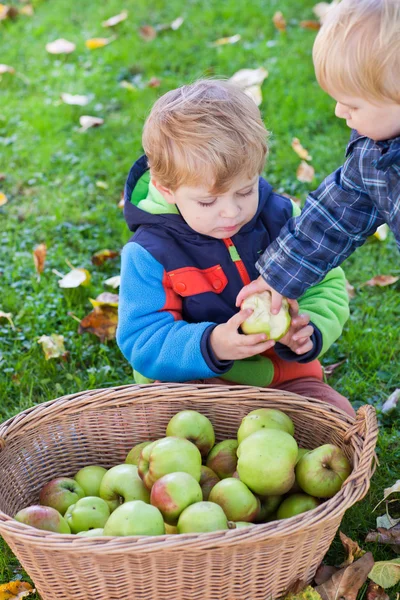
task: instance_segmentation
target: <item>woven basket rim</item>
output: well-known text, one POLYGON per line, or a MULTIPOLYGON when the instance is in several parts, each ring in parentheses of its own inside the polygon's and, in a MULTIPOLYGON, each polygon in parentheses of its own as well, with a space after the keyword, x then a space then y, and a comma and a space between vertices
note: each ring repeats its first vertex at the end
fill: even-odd
MULTIPOLYGON (((131 551, 161 551, 189 547, 198 550, 214 546, 253 543, 257 539, 274 538, 297 534, 303 529, 312 526, 322 526, 325 521, 336 518, 365 494, 368 489, 370 476, 374 469, 372 462, 378 431, 374 407, 365 404, 358 410, 356 419, 334 406, 321 401, 284 391, 248 386, 233 386, 197 384, 136 384, 88 390, 60 397, 32 407, 12 417, 0 425, 0 453, 6 447, 8 437, 13 439, 23 434, 23 429, 31 425, 34 429, 55 410, 70 413, 81 412, 83 402, 86 410, 98 407, 106 400, 110 401, 113 395, 127 394, 127 399, 118 405, 125 404, 153 402, 158 399, 151 397, 155 390, 163 394, 158 400, 174 402, 173 394, 197 391, 201 392, 198 401, 204 402, 246 405, 246 400, 234 400, 235 395, 249 396, 249 403, 257 397, 271 398, 284 404, 290 402, 291 407, 306 408, 341 423, 345 433, 344 438, 347 443, 356 443, 364 450, 359 462, 337 494, 314 509, 288 519, 259 524, 246 528, 208 533, 153 536, 99 537, 88 538, 39 530, 19 522, 0 510, 0 535, 3 531, 27 544, 52 549, 72 549, 76 552, 113 553, 127 548, 131 551), (35 415, 35 422, 32 426, 32 415, 35 415)), ((189 399, 197 399, 193 394, 189 399)), ((174 398, 178 403, 182 398, 174 398)))

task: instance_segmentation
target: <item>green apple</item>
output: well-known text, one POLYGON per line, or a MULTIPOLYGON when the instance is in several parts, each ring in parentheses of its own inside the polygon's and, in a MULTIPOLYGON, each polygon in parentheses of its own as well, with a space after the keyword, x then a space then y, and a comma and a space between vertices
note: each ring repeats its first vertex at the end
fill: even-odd
POLYGON ((239 446, 243 440, 251 434, 261 429, 267 428, 278 429, 286 432, 293 436, 294 432, 294 425, 291 419, 283 412, 277 409, 261 408, 250 412, 247 416, 243 418, 237 434, 239 446))
POLYGON ((266 521, 268 517, 269 517, 275 512, 282 501, 283 497, 282 495, 272 495, 270 496, 259 496, 260 505, 260 509, 255 519, 257 523, 266 521))
POLYGON ((292 487, 295 478, 294 469, 298 453, 298 445, 292 436, 286 432, 276 429, 262 429, 246 437, 237 450, 238 460, 237 468, 240 480, 246 484, 254 493, 261 495, 280 495, 285 493, 292 487))
POLYGON ((88 496, 79 500, 68 508, 65 514, 65 518, 70 528, 72 533, 76 533, 98 528, 103 528, 110 515, 110 510, 106 501, 96 496, 88 496))
POLYGON ((162 477, 167 474, 179 471, 189 473, 198 483, 200 480, 202 458, 199 449, 192 443, 185 439, 171 436, 163 438, 152 443, 142 450, 138 467, 139 474, 147 488, 150 490, 155 482, 162 477))
POLYGON ((75 481, 81 486, 84 491, 86 496, 99 496, 99 490, 101 481, 104 475, 108 471, 104 467, 95 465, 92 465, 81 468, 74 477, 75 481))
POLYGON ((229 439, 218 443, 214 446, 207 457, 206 466, 213 470, 220 479, 223 479, 228 477, 232 477, 237 465, 237 454, 238 444, 237 440, 229 439))
POLYGON ((222 508, 218 505, 212 502, 207 502, 203 501, 191 505, 182 512, 179 518, 177 528, 179 534, 188 533, 200 533, 211 532, 221 530, 225 530, 230 529, 227 518, 222 508))
POLYGON ((245 334, 265 333, 269 339, 278 340, 286 334, 290 327, 291 319, 289 309, 289 305, 285 297, 282 300, 282 305, 278 315, 272 315, 271 310, 271 294, 268 290, 262 292, 253 294, 247 297, 241 304, 241 309, 252 309, 253 313, 242 323, 241 328, 245 334))
POLYGON ((113 512, 118 506, 124 502, 136 500, 140 500, 146 503, 150 503, 150 495, 148 490, 139 476, 137 466, 123 463, 110 468, 104 476, 101 482, 100 489, 100 497, 107 502, 110 512, 113 512))
POLYGON ((147 446, 153 442, 149 441, 146 441, 138 444, 133 447, 128 454, 125 460, 125 463, 132 464, 136 466, 138 466, 140 455, 143 449, 147 446))
POLYGON ((150 503, 158 508, 162 514, 165 522, 171 525, 176 525, 178 520, 179 516, 186 507, 196 502, 202 501, 202 490, 199 483, 190 475, 184 472, 174 472, 163 476, 154 483, 151 490, 150 503))
POLYGON ((155 507, 139 500, 126 502, 120 506, 112 513, 104 527, 103 536, 148 536, 161 535, 165 534, 165 526, 161 512, 155 507))
POLYGON ((20 522, 38 529, 55 532, 55 533, 70 534, 71 532, 69 525, 61 514, 55 509, 51 507, 40 505, 33 505, 22 509, 15 514, 14 519, 20 522))
POLYGON ((284 499, 280 505, 277 511, 277 519, 282 519, 289 518, 317 507, 321 503, 318 499, 306 494, 300 493, 296 493, 284 499))
MULTIPOLYGON (((297 481, 296 472, 296 468, 295 470, 295 479, 294 483, 292 487, 289 491, 288 494, 300 493, 303 491, 297 481)), ((296 464, 297 465, 301 458, 306 454, 312 450, 309 449, 299 448, 298 453, 296 464)))
POLYGON ((68 507, 75 503, 86 495, 83 489, 73 478, 61 477, 50 481, 40 490, 39 499, 40 504, 54 508, 62 515, 64 515, 68 507))
POLYGON ((256 517, 260 510, 260 502, 244 483, 238 479, 234 478, 225 478, 215 485, 211 491, 209 497, 209 501, 218 504, 223 510, 229 521, 245 521, 252 522, 256 517))
POLYGON ((220 480, 220 479, 213 470, 206 466, 201 465, 201 469, 200 486, 202 490, 203 501, 207 501, 211 490, 220 480))
POLYGON ((172 436, 180 438, 184 438, 196 445, 203 457, 207 457, 209 452, 214 445, 215 441, 215 436, 213 426, 211 422, 205 415, 193 410, 185 410, 179 412, 172 417, 168 424, 166 431, 166 437, 172 436))
POLYGON ((103 528, 94 528, 96 529, 91 529, 87 531, 82 531, 78 533, 77 532, 77 536, 84 537, 96 537, 103 536, 103 528))
POLYGON ((347 458, 340 448, 332 444, 325 444, 305 454, 299 461, 296 467, 296 480, 303 491, 312 496, 323 498, 329 498, 335 495, 340 489, 343 483, 351 473, 352 468, 347 458))
POLYGON ((237 529, 254 526, 255 524, 253 523, 241 521, 236 521, 238 522, 235 522, 236 527, 235 528, 237 529))

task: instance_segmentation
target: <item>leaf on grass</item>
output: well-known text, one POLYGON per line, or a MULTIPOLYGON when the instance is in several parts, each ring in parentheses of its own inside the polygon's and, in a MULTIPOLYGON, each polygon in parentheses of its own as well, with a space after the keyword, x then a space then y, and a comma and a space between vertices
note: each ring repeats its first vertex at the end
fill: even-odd
POLYGON ((365 598, 365 600, 390 600, 389 596, 386 593, 383 588, 378 585, 372 581, 370 581, 367 588, 365 598))
POLYGON ((171 22, 170 27, 173 31, 177 30, 180 28, 184 21, 184 18, 181 16, 171 22))
POLYGON ((89 96, 83 95, 75 95, 68 93, 61 93, 61 98, 64 103, 70 105, 84 106, 88 104, 90 100, 89 96))
POLYGON ((8 199, 6 195, 2 192, 0 192, 0 207, 4 205, 8 202, 8 199))
POLYGON ((300 182, 309 183, 313 181, 315 173, 314 168, 303 160, 302 160, 296 172, 296 176, 297 178, 300 182))
POLYGON ((27 4, 19 10, 19 12, 21 15, 28 16, 33 16, 34 14, 34 9, 32 5, 31 4, 27 4))
POLYGON ((316 587, 317 592, 321 595, 322 600, 336 600, 342 598, 349 600, 356 600, 358 592, 365 582, 374 564, 372 553, 368 552, 351 564, 333 574, 331 578, 324 583, 316 587))
POLYGON ((400 558, 398 558, 388 561, 382 561, 376 562, 374 566, 368 576, 372 581, 380 586, 385 589, 392 587, 400 582, 400 558))
POLYGON ((8 19, 13 19, 17 17, 19 12, 17 8, 13 6, 6 5, 0 4, 0 21, 8 19))
POLYGON ((332 575, 338 571, 339 570, 337 567, 321 563, 316 572, 314 577, 314 581, 317 586, 322 584, 332 577, 332 575))
POLYGON ((304 20, 300 22, 300 27, 301 27, 305 29, 315 30, 319 30, 321 25, 322 24, 318 21, 312 20, 304 20))
POLYGON ((0 75, 6 73, 15 74, 15 69, 12 67, 8 65, 4 64, 0 64, 0 75))
POLYGON ((356 294, 354 286, 350 284, 348 280, 346 278, 346 289, 349 299, 350 299, 354 298, 356 294))
POLYGON ((118 294, 114 294, 109 292, 103 292, 95 299, 88 298, 94 308, 99 307, 111 307, 115 308, 118 307, 119 299, 118 294))
POLYGON ((70 42, 66 39, 60 38, 50 43, 46 44, 46 50, 51 54, 67 54, 71 53, 75 50, 76 46, 74 43, 70 42))
POLYGON ((122 12, 102 22, 102 26, 105 27, 113 27, 127 19, 128 15, 128 11, 127 10, 123 10, 122 12))
POLYGON ((347 361, 347 358, 344 359, 336 363, 328 365, 323 367, 324 373, 326 376, 327 377, 331 376, 336 369, 347 361))
POLYGON ((381 411, 384 414, 386 414, 397 408, 398 403, 400 398, 400 388, 398 388, 390 395, 383 405, 381 411))
POLYGON ((312 586, 308 586, 301 591, 297 592, 290 593, 284 596, 283 600, 322 600, 320 595, 312 586))
POLYGON ((43 335, 38 339, 38 343, 42 345, 42 348, 45 355, 46 360, 59 357, 66 358, 68 354, 65 348, 64 343, 64 335, 52 334, 49 336, 43 335))
POLYGON ((115 289, 119 287, 120 285, 120 279, 121 279, 120 275, 119 275, 112 277, 104 281, 104 284, 115 289))
POLYGON ((241 34, 237 34, 229 37, 225 37, 218 39, 211 44, 211 45, 215 47, 230 44, 234 44, 241 40, 241 34))
POLYGON ((33 258, 35 266, 36 271, 39 275, 43 272, 46 258, 47 248, 46 244, 42 243, 35 247, 33 253, 33 258))
POLYGON ((78 131, 81 132, 85 132, 89 129, 91 128, 98 127, 104 124, 104 119, 87 115, 82 115, 79 120, 81 127, 78 131))
POLYGON ((374 542, 391 545, 396 552, 400 552, 400 523, 398 523, 389 529, 381 528, 377 528, 377 530, 368 532, 365 542, 374 542))
POLYGON ((36 592, 36 591, 29 583, 17 580, 18 581, 13 581, 0 585, 0 600, 18 600, 36 592))
POLYGON ((112 307, 96 307, 94 310, 81 320, 78 330, 79 334, 92 333, 100 338, 101 342, 107 340, 111 340, 115 338, 118 319, 118 312, 116 308, 112 307))
POLYGON ((308 161, 311 161, 312 159, 308 152, 302 145, 299 139, 297 137, 292 139, 291 147, 301 159, 308 161))
POLYGON ((7 177, 5 173, 1 173, 0 171, 0 181, 4 181, 6 178, 7 177))
POLYGON ((340 531, 339 534, 342 544, 346 552, 346 558, 344 562, 340 564, 340 568, 346 567, 363 556, 366 552, 359 546, 357 542, 353 541, 352 539, 348 537, 340 531))
POLYGON ((12 329, 15 330, 15 328, 14 324, 12 320, 12 313, 6 313, 2 311, 0 311, 0 319, 3 318, 7 319, 9 322, 12 329))
POLYGON ((273 16, 272 21, 274 25, 277 30, 282 32, 286 31, 286 21, 281 11, 277 11, 273 16))
POLYGON ((101 37, 93 38, 86 40, 85 43, 86 47, 91 50, 101 48, 111 43, 117 39, 116 36, 111 36, 113 37, 105 38, 101 37))
POLYGON ((385 275, 377 275, 369 280, 362 284, 360 285, 374 287, 376 286, 381 287, 385 287, 391 285, 395 283, 399 280, 399 276, 385 275))
POLYGON ((376 526, 377 528, 390 529, 396 525, 398 523, 400 523, 400 519, 394 519, 388 514, 383 514, 385 515, 378 516, 376 520, 376 526))
POLYGON ((117 251, 113 251, 108 249, 104 249, 95 253, 91 258, 91 262, 95 265, 97 266, 101 265, 106 261, 112 259, 113 259, 119 256, 119 252, 117 251))
POLYGON ((237 72, 228 80, 233 83, 242 89, 250 88, 253 85, 261 85, 268 76, 268 71, 264 67, 260 67, 256 69, 242 69, 237 72))
POLYGON ((75 288, 81 286, 85 286, 89 285, 91 278, 90 272, 85 269, 81 268, 77 268, 71 270, 68 274, 64 276, 58 281, 59 287, 64 289, 75 288))
POLYGON ((372 236, 380 241, 382 241, 386 240, 389 232, 390 231, 388 226, 385 222, 384 224, 380 225, 372 236))
POLYGON ((144 25, 139 28, 139 34, 141 38, 147 42, 149 42, 155 39, 157 35, 157 32, 155 28, 149 25, 144 25))
POLYGON ((148 81, 147 86, 151 88, 156 88, 160 86, 161 82, 161 80, 155 77, 153 77, 148 81))
POLYGON ((100 189, 107 190, 109 187, 107 183, 107 182, 101 180, 97 180, 95 183, 96 187, 98 187, 100 189))

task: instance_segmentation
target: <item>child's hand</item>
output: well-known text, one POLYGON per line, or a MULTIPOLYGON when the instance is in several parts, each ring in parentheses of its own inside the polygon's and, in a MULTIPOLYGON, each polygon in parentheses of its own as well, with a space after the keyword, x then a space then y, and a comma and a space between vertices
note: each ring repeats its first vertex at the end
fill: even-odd
POLYGON ((313 341, 310 339, 315 329, 309 324, 310 318, 308 314, 299 314, 299 306, 297 300, 288 300, 290 306, 291 324, 287 334, 277 341, 287 346, 294 352, 299 355, 309 352, 313 347, 313 341))
POLYGON ((270 348, 275 344, 274 340, 267 340, 266 334, 255 334, 245 335, 238 332, 240 326, 253 312, 250 308, 239 312, 232 317, 227 323, 221 324, 215 327, 210 336, 210 341, 212 349, 217 359, 222 360, 235 360, 247 358, 264 352, 270 348))
POLYGON ((252 294, 267 291, 271 291, 271 314, 278 314, 281 307, 282 301, 282 295, 277 292, 260 276, 249 284, 243 287, 239 293, 236 299, 236 306, 239 307, 246 298, 252 294))

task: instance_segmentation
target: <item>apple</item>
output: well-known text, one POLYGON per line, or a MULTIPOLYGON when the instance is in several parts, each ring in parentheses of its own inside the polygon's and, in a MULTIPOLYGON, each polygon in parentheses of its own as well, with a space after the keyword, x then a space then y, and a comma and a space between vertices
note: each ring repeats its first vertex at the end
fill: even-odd
POLYGON ((260 509, 255 519, 257 523, 265 521, 269 517, 274 513, 280 504, 282 500, 283 496, 281 495, 272 495, 270 496, 259 496, 260 505, 260 509))
POLYGON ((158 508, 162 514, 165 522, 171 525, 176 525, 180 514, 186 507, 196 502, 202 501, 202 490, 199 483, 190 475, 185 472, 174 472, 163 476, 154 483, 151 490, 150 503, 158 508))
POLYGON ((103 528, 94 528, 96 529, 92 529, 85 531, 78 532, 76 535, 80 537, 96 537, 103 536, 103 528))
POLYGON ((290 327, 291 319, 289 309, 289 305, 285 297, 282 300, 282 305, 278 315, 271 315, 271 294, 268 290, 262 292, 253 294, 247 297, 241 304, 241 309, 252 309, 253 313, 242 323, 241 328, 244 334, 248 334, 265 333, 269 339, 278 340, 286 334, 290 327))
POLYGON ((193 410, 184 410, 174 415, 169 422, 166 431, 166 437, 172 436, 180 438, 184 438, 196 445, 201 453, 202 457, 206 457, 213 446, 215 442, 215 436, 213 426, 211 422, 205 415, 193 410))
POLYGON ((110 510, 106 501, 96 496, 89 496, 82 498, 68 508, 65 514, 65 518, 70 528, 72 533, 76 533, 98 528, 103 528, 110 515, 110 510))
POLYGON ((254 523, 247 522, 243 521, 238 521, 236 522, 235 523, 236 527, 235 528, 237 529, 254 526, 254 523))
POLYGON ((232 476, 236 469, 237 463, 237 454, 238 444, 237 440, 229 439, 216 444, 212 449, 207 457, 206 466, 213 470, 220 479, 223 479, 232 476))
POLYGON ((282 519, 289 518, 317 507, 320 503, 318 499, 309 495, 301 493, 296 493, 284 499, 277 511, 277 519, 282 519))
POLYGON ((110 468, 104 476, 101 482, 100 489, 100 497, 107 502, 111 513, 121 504, 128 501, 140 500, 146 503, 150 503, 150 493, 139 476, 138 468, 134 465, 124 463, 110 468))
POLYGON ((150 441, 146 441, 138 444, 133 447, 128 454, 125 460, 125 463, 132 464, 138 466, 140 455, 143 449, 147 446, 153 442, 150 441))
POLYGON ((14 519, 20 522, 38 529, 50 531, 57 533, 66 533, 70 534, 71 532, 69 525, 62 515, 55 509, 49 506, 37 505, 33 505, 22 509, 15 514, 14 519))
POLYGON ((142 450, 138 467, 139 474, 147 488, 150 490, 155 482, 163 476, 167 474, 179 471, 188 473, 198 482, 200 481, 201 467, 201 455, 199 449, 191 442, 185 439, 171 436, 163 438, 152 443, 142 450))
POLYGON ((54 508, 62 515, 64 515, 68 507, 75 503, 86 495, 83 489, 73 478, 61 477, 50 481, 40 490, 39 499, 40 504, 54 508))
POLYGON ((214 471, 208 467, 202 465, 201 468, 200 486, 202 490, 203 501, 208 501, 209 494, 214 485, 220 481, 220 478, 216 475, 214 471))
POLYGON ((323 498, 329 498, 335 495, 340 489, 343 483, 351 473, 352 468, 347 458, 340 448, 332 444, 325 444, 305 454, 299 461, 296 467, 296 480, 303 491, 312 496, 323 498))
POLYGON ((104 527, 103 536, 144 536, 165 535, 165 526, 161 512, 155 507, 148 504, 140 500, 126 502, 117 508, 110 516, 104 527))
POLYGON ((251 434, 261 429, 267 428, 278 429, 286 432, 293 436, 294 432, 294 425, 291 419, 283 412, 277 409, 261 408, 250 412, 248 415, 243 418, 237 434, 239 446, 243 440, 251 434))
POLYGON ((182 512, 179 518, 177 528, 179 534, 188 533, 200 533, 211 532, 221 530, 226 530, 232 527, 228 523, 227 518, 222 508, 218 505, 212 502, 202 501, 191 505, 182 512))
POLYGON ((252 522, 260 511, 260 502, 244 483, 238 479, 234 478, 225 478, 215 485, 211 491, 209 497, 209 501, 218 504, 223 510, 229 521, 245 521, 252 522))
POLYGON ((77 472, 74 477, 75 481, 81 486, 84 491, 86 496, 99 496, 99 490, 101 481, 104 475, 108 471, 104 467, 95 465, 93 465, 84 467, 77 472))
MULTIPOLYGON (((300 493, 303 491, 297 481, 296 472, 296 468, 295 470, 295 479, 294 483, 292 487, 289 491, 288 494, 300 493)), ((306 454, 312 450, 309 449, 299 448, 298 453, 296 464, 297 465, 301 458, 306 454)))
POLYGON ((238 461, 237 468, 240 480, 244 483, 255 493, 261 495, 280 495, 286 493, 292 486, 295 480, 294 469, 298 453, 298 445, 292 436, 286 432, 276 429, 262 429, 246 437, 238 449, 238 461))

